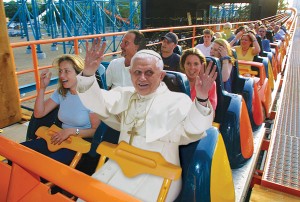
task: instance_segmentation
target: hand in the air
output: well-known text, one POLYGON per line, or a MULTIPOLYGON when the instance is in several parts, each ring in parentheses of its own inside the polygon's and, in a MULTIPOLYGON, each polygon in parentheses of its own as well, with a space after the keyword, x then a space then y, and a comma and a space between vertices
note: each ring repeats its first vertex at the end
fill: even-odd
POLYGON ((198 76, 197 76, 195 85, 196 91, 197 98, 204 99, 208 98, 208 93, 212 86, 217 76, 216 68, 215 64, 213 67, 213 61, 209 62, 206 68, 204 68, 204 64, 202 64, 202 66, 198 76))
POLYGON ((106 48, 106 44, 105 42, 101 43, 101 37, 97 37, 99 38, 94 38, 91 48, 89 50, 89 45, 87 40, 86 43, 86 49, 85 66, 83 71, 83 75, 86 76, 90 76, 94 75, 98 68, 102 60, 103 60, 105 48, 106 48))
POLYGON ((52 73, 48 71, 50 70, 48 69, 46 69, 42 71, 40 77, 40 88, 42 89, 46 89, 50 82, 51 77, 52 73))

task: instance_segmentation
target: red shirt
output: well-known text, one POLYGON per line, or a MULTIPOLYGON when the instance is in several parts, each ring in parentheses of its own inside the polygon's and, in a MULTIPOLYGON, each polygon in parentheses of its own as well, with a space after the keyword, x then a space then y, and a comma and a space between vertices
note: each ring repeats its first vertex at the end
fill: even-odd
MULTIPOLYGON (((214 110, 216 110, 217 102, 217 97, 216 86, 216 82, 214 82, 213 86, 211 88, 208 93, 208 97, 211 104, 214 110)), ((191 99, 194 100, 196 96, 196 93, 195 86, 191 86, 191 99)))

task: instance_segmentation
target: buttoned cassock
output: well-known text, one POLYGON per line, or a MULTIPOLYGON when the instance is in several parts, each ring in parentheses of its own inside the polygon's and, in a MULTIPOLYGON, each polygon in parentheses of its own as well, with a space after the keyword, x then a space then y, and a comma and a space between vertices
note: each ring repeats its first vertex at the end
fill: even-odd
MULTIPOLYGON (((98 114, 103 122, 120 132, 119 143, 121 140, 128 142, 130 137, 128 133, 132 128, 134 123, 138 133, 133 139, 132 145, 142 149, 159 152, 167 161, 180 166, 179 153, 179 145, 185 145, 205 137, 205 130, 212 126, 213 116, 213 109, 208 101, 208 107, 201 106, 198 102, 192 102, 187 95, 170 91, 163 81, 155 92, 149 95, 143 96, 137 94, 133 87, 118 87, 109 91, 104 90, 99 88, 94 76, 88 77, 84 77, 79 74, 77 77, 78 82, 77 87, 78 94, 84 105, 92 111, 98 114)), ((163 178, 146 174, 131 178, 125 177, 119 167, 113 160, 109 160, 100 170, 93 174, 93 177, 99 180, 126 192, 144 201, 156 201, 163 178)), ((168 194, 167 201, 173 201, 179 193, 181 188, 181 179, 173 182, 168 194)))

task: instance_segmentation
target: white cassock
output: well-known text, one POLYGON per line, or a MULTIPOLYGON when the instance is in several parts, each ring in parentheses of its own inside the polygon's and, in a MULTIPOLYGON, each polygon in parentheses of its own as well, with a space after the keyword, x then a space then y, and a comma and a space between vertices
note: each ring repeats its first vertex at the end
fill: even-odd
MULTIPOLYGON (((92 111, 98 114, 103 122, 120 132, 119 142, 124 141, 129 142, 130 137, 128 133, 134 125, 138 133, 133 139, 132 145, 142 149, 159 152, 167 161, 180 166, 179 153, 179 145, 188 144, 205 137, 205 130, 212 126, 213 117, 212 108, 209 103, 209 108, 204 107, 196 102, 192 102, 187 95, 170 91, 163 81, 156 91, 150 95, 144 96, 138 95, 132 87, 118 87, 108 91, 100 89, 94 77, 85 77, 78 75, 77 78, 78 82, 77 87, 78 94, 84 105, 92 111)), ((161 177, 145 174, 130 178, 125 177, 117 164, 112 160, 108 160, 101 169, 93 174, 93 177, 136 197, 143 201, 156 201, 163 180, 161 177)), ((181 190, 181 180, 173 181, 168 194, 167 201, 174 201, 181 190)))

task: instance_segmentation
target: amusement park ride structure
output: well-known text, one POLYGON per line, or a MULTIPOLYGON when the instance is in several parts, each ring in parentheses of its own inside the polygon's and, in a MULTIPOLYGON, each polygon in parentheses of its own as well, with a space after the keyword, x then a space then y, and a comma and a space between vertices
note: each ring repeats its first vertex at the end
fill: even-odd
MULTIPOLYGON (((151 2, 139 0, 46 0, 42 1, 34 0, 17 0, 18 9, 13 17, 9 21, 8 26, 14 22, 17 17, 20 19, 20 34, 22 38, 26 37, 26 41, 43 39, 44 33, 53 39, 60 38, 82 36, 96 34, 102 34, 110 32, 114 33, 134 29, 140 29, 150 27, 160 22, 162 26, 167 21, 159 17, 154 17, 148 12, 153 11, 151 2), (27 8, 30 2, 32 9, 27 8)), ((214 2, 214 5, 210 5, 207 10, 203 9, 199 10, 198 14, 192 14, 192 20, 199 24, 204 24, 219 23, 227 21, 241 21, 245 16, 239 16, 237 12, 250 4, 230 3, 216 5, 214 2)), ((119 47, 119 39, 115 37, 103 38, 109 41, 109 48, 108 52, 116 52, 119 47)), ((70 52, 74 52, 74 44, 63 42, 62 45, 64 53, 70 52)), ((37 50, 38 57, 42 59, 46 57, 46 53, 43 52, 39 44, 37 50)), ((51 50, 56 51, 59 44, 53 42, 51 50)), ((171 17, 178 23, 182 17, 177 18, 171 17)), ((28 54, 32 51, 29 45, 26 51, 28 54)), ((85 45, 80 42, 80 47, 85 45)), ((185 12, 185 19, 188 12, 185 12)), ((150 37, 149 41, 153 40, 150 37)))
MULTIPOLYGON (((53 197, 66 197, 59 195, 48 195, 48 188, 38 180, 40 176, 63 188, 67 191, 85 199, 95 200, 98 197, 107 197, 106 201, 116 201, 117 197, 121 201, 135 201, 132 197, 106 186, 95 180, 66 166, 62 166, 58 163, 42 156, 26 150, 4 138, 0 138, 0 154, 10 159, 15 160, 12 168, 7 164, 0 161, 0 199, 13 199, 10 201, 19 201, 16 195, 22 198, 27 189, 31 189, 28 184, 35 188, 35 193, 28 191, 34 195, 25 194, 27 197, 38 196, 43 192, 44 196, 53 197), (30 170, 30 180, 24 180, 23 176, 27 176, 30 170), (19 188, 23 186, 13 186, 19 183, 23 184, 24 189, 19 188), (41 165, 45 165, 45 169, 41 169, 41 165), (61 173, 57 172, 59 169, 61 173)), ((282 136, 282 126, 288 129, 289 121, 292 125, 294 120, 287 120, 286 116, 283 117, 285 122, 276 122, 282 118, 281 114, 272 111, 273 117, 271 121, 275 121, 271 125, 280 126, 272 134, 262 133, 252 133, 255 138, 255 154, 247 163, 240 168, 236 168, 232 170, 234 185, 235 198, 230 201, 244 201, 251 181, 257 184, 287 192, 299 197, 299 148, 299 137, 290 137, 291 131, 287 130, 282 136), (265 170, 254 168, 258 163, 259 152, 267 154, 266 161, 265 170), (282 151, 288 153, 286 159, 282 151)), ((70 45, 74 44, 74 50, 75 54, 79 54, 80 42, 87 39, 90 40, 94 37, 99 35, 93 35, 77 37, 71 34, 75 30, 75 25, 71 23, 72 14, 70 13, 70 19, 69 23, 64 17, 63 27, 66 38, 62 38, 46 40, 39 40, 20 43, 8 45, 8 37, 5 29, 0 31, 0 42, 5 41, 7 45, 0 54, 2 58, 2 67, 8 68, 1 68, 2 74, 6 80, 10 80, 12 82, 2 87, 3 93, 8 92, 0 99, 7 104, 19 98, 9 97, 8 96, 19 94, 8 91, 13 88, 18 93, 17 86, 13 86, 12 77, 15 78, 18 74, 11 70, 15 68, 12 48, 17 48, 22 46, 31 48, 34 70, 26 70, 21 73, 35 72, 36 88, 39 89, 39 70, 52 67, 41 67, 38 63, 37 54, 39 45, 47 43, 55 45, 61 43, 66 45, 70 45), (65 25, 71 24, 71 31, 66 29, 65 25)), ((295 16, 297 12, 294 10, 294 16, 287 16, 283 14, 267 19, 273 21, 285 21, 291 37, 286 40, 282 45, 282 50, 277 49, 275 53, 279 65, 273 67, 273 71, 278 70, 282 71, 282 76, 298 75, 300 73, 289 73, 289 60, 297 57, 290 54, 290 50, 294 50, 293 41, 293 36, 296 29, 297 21, 295 16)), ((180 27, 159 28, 146 30, 142 30, 143 33, 150 32, 180 31, 190 29, 192 34, 191 37, 181 38, 180 41, 187 40, 191 42, 193 48, 198 36, 195 30, 207 27, 214 29, 222 24, 215 25, 211 24, 209 25, 199 25, 180 27)), ((290 94, 297 94, 297 85, 291 88, 291 83, 285 83, 290 80, 295 84, 298 79, 282 79, 281 74, 277 82, 282 90, 274 90, 274 95, 279 92, 279 101, 283 100, 281 91, 286 93, 286 88, 296 90, 290 94)), ((215 174, 215 180, 210 180, 211 186, 205 186, 205 188, 210 187, 209 190, 211 197, 221 196, 228 196, 229 192, 212 185, 213 181, 218 185, 225 181, 215 174), (220 190, 223 190, 225 194, 219 194, 220 190)), ((114 16, 116 21, 123 22, 125 27, 131 24, 128 20, 107 10, 105 15, 114 16)), ((100 34, 103 38, 116 39, 126 32, 118 32, 112 33, 100 34)), ((295 110, 298 106, 296 95, 292 96, 285 96, 288 100, 295 100, 295 106, 289 108, 290 112, 285 114, 296 114, 295 110)), ((218 173, 224 174, 225 166, 216 166, 218 173)), ((4 24, 3 12, 0 12, 0 20, 3 19, 2 23, 4 24)), ((20 99, 21 102, 25 100, 34 98, 34 96, 20 99)), ((213 141, 205 139, 208 142, 202 142, 204 146, 213 141)), ((12 111, 12 107, 4 107, 3 103, 2 108, 12 111)), ((222 136, 218 135, 208 135, 209 138, 222 136)), ((20 103, 16 103, 18 106, 13 110, 18 111, 20 103)), ((292 106, 288 101, 283 103, 289 103, 282 106, 292 106)), ((11 115, 3 110, 4 116, 11 115)), ((61 201, 70 201, 69 199, 61 198, 61 201)), ((232 23, 236 28, 240 23, 232 23)), ((81 20, 92 22, 92 19, 87 20, 86 18, 81 20)), ((194 175, 190 178, 192 182, 196 175, 194 175)), ((300 119, 295 115, 295 122, 300 119)), ((211 201, 225 201, 223 200, 214 200, 211 198, 211 201)), ((250 23, 248 22, 240 22, 241 24, 250 23)), ((265 131, 267 127, 260 128, 265 131)), ((193 186, 187 191, 192 191, 193 186)), ((222 162, 222 160, 216 160, 216 162, 222 162)), ((218 129, 212 128, 215 132, 218 129)), ((203 194, 203 191, 196 192, 203 194)), ((192 184, 189 180, 188 185, 192 184)), ((224 154, 226 152, 218 152, 224 154)), ((199 167, 196 166, 198 172, 199 167)))
MULTIPOLYGON (((42 39, 42 33, 45 33, 52 38, 79 36, 97 34, 111 32, 117 32, 132 29, 140 29, 140 10, 141 0, 124 0, 120 1, 110 0, 73 0, 69 1, 61 0, 57 1, 51 0, 46 0, 45 3, 40 3, 35 0, 17 0, 18 10, 8 24, 8 26, 12 23, 17 16, 19 16, 20 22, 21 36, 26 37, 27 41, 31 41, 29 32, 31 31, 35 41, 42 39), (32 7, 31 13, 27 7, 27 3, 31 3, 32 7), (40 9, 43 4, 45 7, 45 11, 41 13, 40 9), (122 17, 121 13, 125 11, 127 17, 122 17)), ((65 53, 68 52, 68 46, 71 50, 73 44, 63 42, 63 48, 65 53)), ((37 53, 40 58, 45 58, 46 56, 41 49, 40 46, 37 46, 37 53)), ((113 38, 114 43, 111 47, 111 51, 115 52, 118 48, 115 42, 115 38, 113 38)), ((57 44, 53 43, 52 48, 53 51, 57 50, 57 44)), ((27 48, 29 54, 31 50, 30 47, 27 48)))

